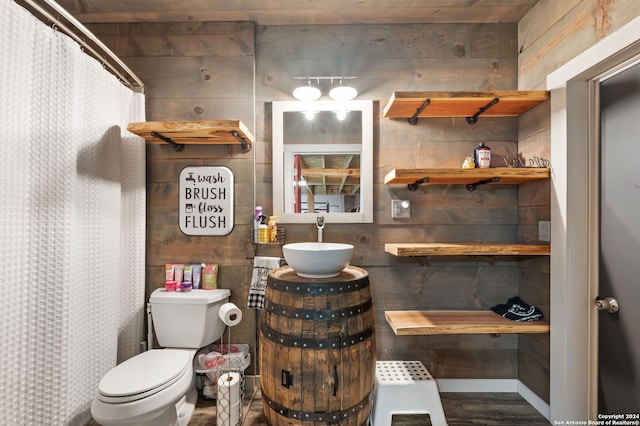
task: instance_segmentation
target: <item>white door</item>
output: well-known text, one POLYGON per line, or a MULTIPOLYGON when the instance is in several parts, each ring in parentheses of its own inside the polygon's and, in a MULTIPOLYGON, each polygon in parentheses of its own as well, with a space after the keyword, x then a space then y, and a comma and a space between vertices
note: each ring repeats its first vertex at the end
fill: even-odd
POLYGON ((599 256, 598 303, 602 309, 599 314, 598 375, 598 413, 631 415, 628 420, 637 421, 640 410, 640 63, 600 82, 600 145, 599 256))

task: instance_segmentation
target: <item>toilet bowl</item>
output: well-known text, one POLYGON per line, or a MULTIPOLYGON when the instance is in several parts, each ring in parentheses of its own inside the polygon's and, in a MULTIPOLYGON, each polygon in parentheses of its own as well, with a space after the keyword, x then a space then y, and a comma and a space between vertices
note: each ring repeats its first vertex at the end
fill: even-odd
POLYGON ((150 350, 139 354, 114 367, 101 379, 92 402, 91 413, 95 421, 102 425, 123 425, 186 426, 191 418, 197 398, 193 361, 197 350, 219 339, 224 331, 224 325, 218 316, 219 307, 229 300, 230 290, 192 290, 191 294, 167 293, 162 289, 154 291, 150 300, 153 321, 159 343, 167 348, 150 350), (180 321, 181 329, 172 325, 177 323, 176 318, 180 321), (189 328, 188 333, 184 331, 185 326, 189 328), (171 341, 174 345, 165 345, 171 341), (161 308, 154 310, 154 305, 161 308))
POLYGON ((124 362, 108 372, 100 382, 97 394, 92 403, 92 415, 97 422, 104 425, 187 425, 180 419, 190 418, 195 404, 194 398, 187 398, 190 391, 197 397, 194 384, 193 361, 195 350, 181 349, 155 349, 140 354, 124 362))

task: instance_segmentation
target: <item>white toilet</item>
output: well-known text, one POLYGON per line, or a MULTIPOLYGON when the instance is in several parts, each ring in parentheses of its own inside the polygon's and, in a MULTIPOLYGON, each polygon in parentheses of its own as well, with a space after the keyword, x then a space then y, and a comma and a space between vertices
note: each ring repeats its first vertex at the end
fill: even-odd
POLYGON ((217 314, 220 308, 230 298, 230 289, 194 290, 190 292, 167 292, 163 289, 156 289, 148 300, 151 306, 152 320, 158 342, 164 349, 153 349, 135 356, 113 368, 101 380, 92 403, 91 413, 95 421, 102 425, 129 425, 180 426, 187 425, 193 413, 197 397, 193 359, 197 350, 221 338, 226 326, 217 314))

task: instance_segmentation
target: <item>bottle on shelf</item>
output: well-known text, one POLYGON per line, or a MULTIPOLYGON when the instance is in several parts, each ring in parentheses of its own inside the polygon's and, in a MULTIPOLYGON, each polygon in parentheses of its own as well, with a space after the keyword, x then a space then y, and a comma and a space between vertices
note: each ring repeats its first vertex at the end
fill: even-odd
POLYGON ((260 223, 258 229, 258 243, 261 244, 269 244, 268 226, 266 222, 266 216, 262 215, 260 217, 260 223))
POLYGON ((268 228, 268 233, 269 243, 272 244, 277 244, 278 242, 278 234, 277 229, 276 216, 271 216, 269 217, 268 228))
POLYGON ((255 207, 254 216, 254 226, 253 235, 254 243, 258 243, 258 230, 261 222, 261 218, 263 210, 263 206, 257 206, 255 207))
POLYGON ((484 142, 480 142, 478 147, 475 148, 474 153, 474 164, 476 168, 491 168, 491 149, 486 146, 484 142))

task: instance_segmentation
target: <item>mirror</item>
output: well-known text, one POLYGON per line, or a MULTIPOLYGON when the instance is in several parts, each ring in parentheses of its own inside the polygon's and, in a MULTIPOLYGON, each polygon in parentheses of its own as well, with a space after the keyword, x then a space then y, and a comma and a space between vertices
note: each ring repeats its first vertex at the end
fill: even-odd
POLYGON ((316 223, 317 216, 324 216, 326 223, 373 223, 372 187, 373 183, 372 163, 373 129, 373 101, 315 101, 311 102, 293 101, 273 102, 273 207, 279 223, 316 223))

